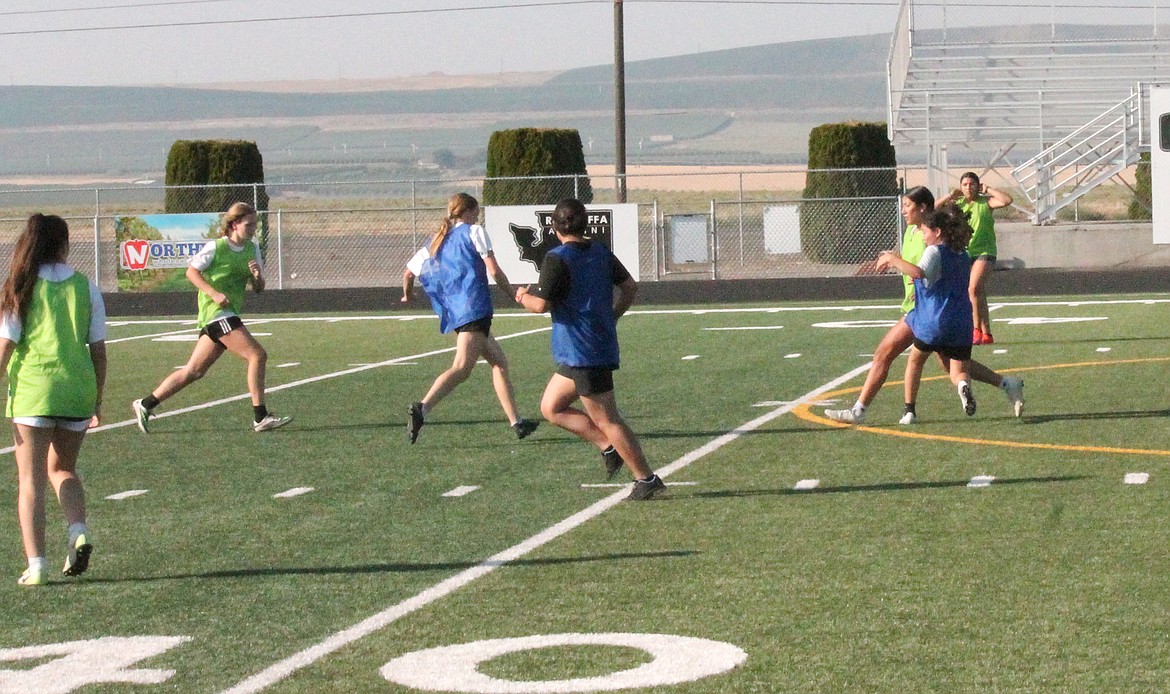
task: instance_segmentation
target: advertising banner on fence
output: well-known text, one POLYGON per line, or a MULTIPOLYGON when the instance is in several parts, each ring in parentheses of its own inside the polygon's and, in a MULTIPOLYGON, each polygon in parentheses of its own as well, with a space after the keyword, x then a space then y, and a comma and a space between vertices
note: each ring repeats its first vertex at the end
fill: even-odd
MULTIPOLYGON (((484 208, 484 225, 490 238, 495 256, 501 268, 515 286, 538 282, 540 264, 548 251, 560 244, 551 227, 551 217, 555 204, 536 206, 489 206, 484 208)), ((587 205, 589 220, 586 237, 602 243, 610 248, 635 279, 639 277, 639 239, 637 204, 605 204, 601 205, 587 205)))
POLYGON ((163 214, 119 217, 115 221, 115 233, 119 250, 118 287, 120 291, 153 291, 191 288, 185 277, 186 268, 190 260, 209 240, 219 235, 220 214, 216 213, 195 213, 191 214, 163 214))

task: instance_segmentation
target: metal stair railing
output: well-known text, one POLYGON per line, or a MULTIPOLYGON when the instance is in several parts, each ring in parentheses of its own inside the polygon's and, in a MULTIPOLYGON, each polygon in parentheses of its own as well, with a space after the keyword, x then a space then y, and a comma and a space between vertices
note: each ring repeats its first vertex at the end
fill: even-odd
POLYGON ((1071 204, 1090 190, 1120 173, 1139 160, 1141 149, 1141 90, 1136 90, 1130 96, 1012 170, 1013 177, 1034 208, 1033 224, 1044 224, 1054 220, 1058 211, 1071 204))

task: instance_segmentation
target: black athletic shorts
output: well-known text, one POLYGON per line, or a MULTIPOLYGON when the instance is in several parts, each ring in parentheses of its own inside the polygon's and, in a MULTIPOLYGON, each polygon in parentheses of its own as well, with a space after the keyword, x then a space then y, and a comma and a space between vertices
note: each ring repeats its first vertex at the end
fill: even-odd
POLYGON ((563 365, 558 365, 556 373, 572 380, 576 387, 578 394, 582 396, 589 396, 603 394, 614 390, 612 371, 617 367, 610 366, 594 367, 575 367, 563 365))
POLYGON ((946 358, 962 361, 971 359, 972 347, 970 344, 958 346, 954 345, 929 345, 915 337, 913 345, 922 352, 935 352, 946 358))
POLYGON ((215 320, 208 324, 201 330, 200 335, 205 335, 218 345, 222 346, 221 338, 234 330, 238 329, 243 327, 243 321, 239 316, 235 315, 215 320))
POLYGON ((478 332, 489 336, 492 322, 492 315, 487 317, 476 320, 457 327, 453 331, 457 333, 468 332, 478 332))

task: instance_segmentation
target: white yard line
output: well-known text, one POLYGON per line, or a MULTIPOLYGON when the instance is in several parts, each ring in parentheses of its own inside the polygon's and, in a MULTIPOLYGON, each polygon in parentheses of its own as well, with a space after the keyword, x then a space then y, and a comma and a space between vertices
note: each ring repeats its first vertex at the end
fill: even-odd
MULTIPOLYGON (((512 561, 516 560, 591 520, 623 501, 628 492, 628 485, 616 492, 527 539, 397 604, 327 638, 323 641, 280 661, 226 690, 224 694, 242 694, 261 691, 338 650, 385 627, 399 619, 450 594, 512 561)), ((690 452, 657 471, 660 476, 666 477, 788 412, 804 401, 814 399, 867 371, 871 364, 867 363, 823 385, 799 398, 750 421, 690 452)))

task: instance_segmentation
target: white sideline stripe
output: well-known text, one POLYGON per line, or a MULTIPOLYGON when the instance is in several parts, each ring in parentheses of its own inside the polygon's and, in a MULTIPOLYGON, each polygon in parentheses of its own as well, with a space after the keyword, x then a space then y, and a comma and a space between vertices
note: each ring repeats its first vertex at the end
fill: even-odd
MULTIPOLYGON (((387 366, 395 366, 407 361, 456 351, 455 347, 451 347, 392 359, 307 378, 275 386, 266 387, 266 392, 270 393, 387 366)), ((188 413, 250 398, 248 392, 237 395, 170 411, 150 416, 152 421, 188 413)), ((89 430, 89 434, 138 424, 136 418, 103 425, 89 430)), ((552 327, 543 327, 495 337, 498 341, 550 331, 552 327)), ((0 450, 0 455, 11 453, 15 450, 10 446, 0 450)))
MULTIPOLYGON (((591 520, 623 501, 631 484, 529 538, 437 584, 426 590, 329 637, 319 643, 276 663, 226 690, 222 694, 241 694, 257 692, 277 683, 293 673, 421 608, 446 596, 512 561, 516 560, 591 520)), ((835 388, 870 369, 867 363, 819 387, 793 402, 782 406, 750 421, 690 452, 657 471, 661 477, 666 477, 788 412, 803 402, 835 388)))

